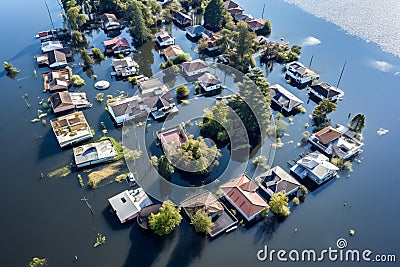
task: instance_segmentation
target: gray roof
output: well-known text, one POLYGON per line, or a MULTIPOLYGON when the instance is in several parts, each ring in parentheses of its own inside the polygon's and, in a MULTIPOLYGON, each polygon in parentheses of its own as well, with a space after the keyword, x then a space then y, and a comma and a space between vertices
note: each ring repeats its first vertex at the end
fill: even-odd
POLYGON ((338 95, 344 94, 343 93, 343 91, 328 84, 324 82, 321 82, 310 86, 310 88, 324 97, 328 99, 329 99, 338 95))
POLYGON ((203 33, 205 29, 202 25, 196 25, 194 26, 190 26, 186 28, 186 32, 190 33, 191 34, 195 34, 197 35, 203 33))
POLYGON ((221 84, 221 82, 218 77, 210 73, 207 72, 198 78, 198 81, 202 83, 203 84, 207 87, 216 85, 221 84))
POLYGON ((209 66, 204 61, 200 59, 198 59, 191 61, 182 63, 181 65, 186 71, 187 72, 191 72, 203 69, 205 69, 209 66))
POLYGON ((270 94, 271 98, 277 102, 281 103, 279 104, 289 109, 291 109, 304 103, 303 102, 303 101, 298 98, 291 93, 280 85, 279 84, 275 84, 275 85, 270 86, 270 94))
POLYGON ((297 189, 301 184, 283 169, 279 166, 275 166, 275 167, 256 177, 255 180, 261 183, 262 187, 261 188, 267 192, 272 197, 271 193, 274 194, 283 191, 287 193, 297 189))

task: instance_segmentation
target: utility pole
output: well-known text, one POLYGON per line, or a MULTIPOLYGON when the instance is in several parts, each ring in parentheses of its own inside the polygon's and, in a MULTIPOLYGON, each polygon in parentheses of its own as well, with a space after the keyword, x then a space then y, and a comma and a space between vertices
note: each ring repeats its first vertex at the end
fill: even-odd
POLYGON ((52 26, 52 29, 56 28, 54 26, 54 25, 51 15, 49 8, 47 4, 46 0, 44 0, 46 6, 47 12, 48 10, 48 15, 49 15, 52 26))
POLYGON ((345 61, 344 65, 343 65, 339 79, 336 87, 338 88, 343 74, 347 61, 345 61))

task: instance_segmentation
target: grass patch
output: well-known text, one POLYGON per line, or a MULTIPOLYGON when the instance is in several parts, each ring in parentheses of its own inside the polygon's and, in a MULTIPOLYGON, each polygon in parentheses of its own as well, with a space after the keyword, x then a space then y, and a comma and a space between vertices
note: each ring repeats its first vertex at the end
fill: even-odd
POLYGON ((48 177, 50 178, 59 177, 65 177, 69 175, 70 173, 71 175, 71 170, 69 166, 65 166, 48 173, 48 177))
POLYGON ((128 176, 128 174, 121 174, 117 176, 116 175, 115 180, 116 182, 120 182, 124 180, 126 180, 126 179, 128 176))
POLYGON ((96 171, 91 172, 88 176, 89 181, 88 183, 92 188, 96 188, 99 183, 104 180, 109 178, 114 175, 118 173, 120 168, 122 164, 122 162, 117 162, 112 164, 111 164, 96 171))
POLYGON ((81 187, 84 187, 84 182, 81 174, 78 174, 77 176, 79 183, 81 187))

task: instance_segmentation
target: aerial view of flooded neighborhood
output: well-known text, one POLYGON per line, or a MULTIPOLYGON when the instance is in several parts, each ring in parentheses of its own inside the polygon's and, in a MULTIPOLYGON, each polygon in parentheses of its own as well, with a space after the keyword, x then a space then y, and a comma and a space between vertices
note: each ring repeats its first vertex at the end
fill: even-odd
POLYGON ((2 151, 1 221, 3 266, 111 266, 115 267, 148 266, 322 266, 397 266, 400 235, 398 220, 400 209, 396 199, 400 183, 397 167, 399 143, 397 139, 400 122, 399 98, 400 63, 400 2, 389 0, 342 1, 292 0, 47 0, 36 1, 17 0, 4 2, 0 31, 3 38, 0 79, 3 96, 0 100, 2 151))

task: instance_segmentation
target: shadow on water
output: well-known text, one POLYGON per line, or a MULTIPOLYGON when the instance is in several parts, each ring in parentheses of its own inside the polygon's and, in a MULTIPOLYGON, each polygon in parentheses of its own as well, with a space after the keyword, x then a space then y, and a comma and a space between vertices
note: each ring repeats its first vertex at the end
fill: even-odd
POLYGON ((132 227, 133 224, 136 224, 136 220, 132 220, 134 221, 129 223, 123 224, 119 223, 119 222, 116 216, 112 211, 110 206, 108 204, 107 206, 102 212, 103 217, 104 217, 108 224, 112 229, 113 231, 124 230, 128 229, 128 228, 132 227))
POLYGON ((41 143, 42 143, 39 150, 38 159, 41 160, 45 158, 51 157, 59 153, 59 145, 55 137, 53 132, 50 130, 45 133, 45 134, 42 138, 41 143))
POLYGON ((139 261, 141 266, 152 266, 158 259, 159 255, 161 255, 164 249, 167 244, 172 244, 174 240, 177 236, 179 231, 176 230, 169 235, 165 237, 159 237, 151 233, 144 232, 139 228, 138 224, 135 223, 132 228, 130 236, 132 243, 129 253, 125 262, 123 266, 127 267, 136 266, 139 261))
MULTIPOLYGON (((166 266, 168 267, 189 266, 194 259, 202 257, 201 256, 204 248, 207 241, 205 237, 200 235, 192 229, 189 231, 180 231, 179 239, 177 244, 172 253, 166 266)), ((186 221, 179 227, 190 227, 186 221)))
POLYGON ((259 222, 259 225, 255 233, 254 237, 253 244, 257 244, 261 243, 262 244, 266 244, 273 236, 273 234, 283 220, 274 216, 269 215, 269 216, 264 219, 263 221, 259 222))
MULTIPOLYGON (((6 61, 13 61, 18 59, 23 56, 27 55, 31 55, 32 53, 32 51, 34 51, 38 49, 38 47, 37 43, 33 43, 27 46, 15 55, 6 61)), ((36 53, 39 54, 39 53, 40 52, 36 53)))

